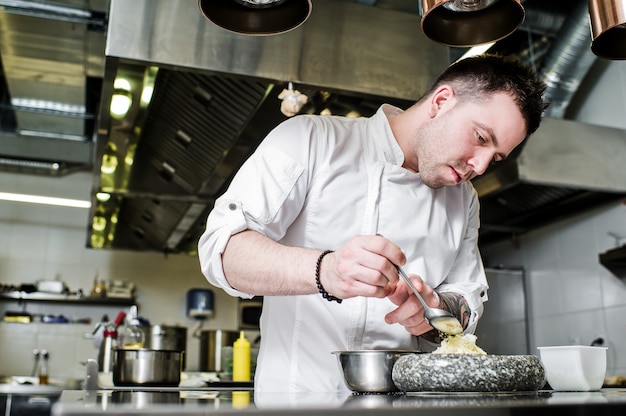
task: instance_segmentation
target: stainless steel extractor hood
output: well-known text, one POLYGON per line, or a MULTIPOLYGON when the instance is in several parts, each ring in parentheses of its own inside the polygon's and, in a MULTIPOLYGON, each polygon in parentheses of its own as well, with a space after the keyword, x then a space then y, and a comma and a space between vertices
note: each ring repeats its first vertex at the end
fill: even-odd
POLYGON ((472 181, 481 199, 481 237, 484 242, 508 235, 519 234, 537 226, 585 209, 603 202, 615 200, 626 195, 626 131, 619 129, 587 124, 561 119, 545 118, 537 132, 515 151, 514 156, 472 181))
POLYGON ((316 87, 411 100, 417 99, 426 89, 434 78, 448 63, 447 49, 428 40, 422 33, 412 14, 364 6, 350 2, 331 0, 316 0, 313 5, 314 12, 302 26, 290 32, 272 36, 247 36, 230 32, 212 23, 201 14, 196 0, 111 0, 106 56, 184 69, 278 81, 291 81, 316 87))
POLYGON ((96 109, 93 101, 98 96, 104 64, 104 49, 108 0, 77 1, 73 0, 40 1, 0 0, 0 50, 2 70, 0 76, 0 139, 2 146, 0 153, 0 169, 28 173, 41 173, 60 176, 78 170, 87 170, 92 167, 93 155, 93 129, 96 109))
POLYGON ((448 64, 448 48, 426 40, 413 14, 342 1, 315 0, 310 18, 297 29, 276 36, 256 37, 232 33, 213 24, 201 14, 196 0, 146 0, 128 1, 112 0, 110 9, 102 106, 98 129, 97 159, 102 167, 95 175, 93 205, 87 245, 92 247, 193 253, 207 215, 216 197, 221 194, 238 168, 270 130, 286 118, 280 111, 279 92, 291 82, 310 98, 302 113, 318 113, 325 110, 345 115, 349 110, 368 117, 384 102, 405 106, 419 98, 433 80, 448 64), (108 112, 115 77, 130 80, 134 104, 124 119, 113 119, 108 112), (141 104, 141 88, 149 81, 155 85, 149 107, 141 104), (112 195, 107 202, 95 197, 98 190, 112 195))
MULTIPOLYGON (((416 101, 450 60, 450 50, 426 39, 420 30, 417 14, 345 1, 315 0, 310 18, 301 27, 279 36, 257 37, 234 34, 216 26, 201 15, 196 0, 112 0, 109 16, 103 96, 97 131, 97 162, 102 168, 95 172, 93 203, 87 245, 96 248, 110 248, 195 254, 197 240, 214 201, 225 189, 235 172, 271 128, 286 118, 280 112, 278 94, 290 82, 311 98, 301 112, 317 114, 326 109, 338 115, 353 111, 365 116, 371 115, 383 101, 406 106, 416 101), (108 109, 116 76, 132 80, 134 103, 126 119, 111 119, 108 109), (149 105, 140 103, 141 87, 153 83, 154 92, 149 105), (95 197, 100 190, 112 196, 107 202, 95 197)), ((507 163, 497 166, 475 181, 481 200, 481 244, 528 231, 541 224, 625 195, 626 178, 623 171, 626 139, 623 131, 548 117, 541 127, 507 163)), ((585 13, 569 13, 570 2, 558 2, 562 7, 540 18, 530 12, 549 5, 545 2, 528 0, 527 30, 537 34, 532 56, 546 56, 543 71, 551 81, 550 91, 557 117, 561 117, 572 95, 593 61, 585 59, 584 38, 578 38, 585 13)), ((522 55, 519 37, 502 43, 502 51, 522 55)))

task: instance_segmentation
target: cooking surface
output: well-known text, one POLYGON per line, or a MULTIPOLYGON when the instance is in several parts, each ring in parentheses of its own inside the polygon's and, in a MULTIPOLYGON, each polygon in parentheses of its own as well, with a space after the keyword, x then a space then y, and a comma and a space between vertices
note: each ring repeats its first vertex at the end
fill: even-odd
POLYGON ((334 413, 361 414, 366 410, 368 414, 374 415, 412 413, 419 409, 420 414, 457 415, 460 408, 466 413, 479 410, 481 415, 494 415, 517 414, 525 408, 533 408, 533 414, 542 409, 548 414, 558 409, 576 408, 578 415, 595 415, 600 409, 622 415, 626 409, 626 388, 606 389, 596 392, 556 392, 544 390, 536 392, 466 393, 447 393, 429 392, 425 393, 391 394, 313 393, 292 394, 288 393, 256 394, 252 389, 206 388, 181 389, 177 388, 145 388, 140 390, 133 388, 116 389, 112 390, 86 391, 64 391, 52 411, 52 415, 85 415, 104 412, 121 415, 130 414, 144 414, 211 415, 241 411, 243 413, 275 414, 283 412, 297 413, 301 415, 311 415, 330 410, 334 413))

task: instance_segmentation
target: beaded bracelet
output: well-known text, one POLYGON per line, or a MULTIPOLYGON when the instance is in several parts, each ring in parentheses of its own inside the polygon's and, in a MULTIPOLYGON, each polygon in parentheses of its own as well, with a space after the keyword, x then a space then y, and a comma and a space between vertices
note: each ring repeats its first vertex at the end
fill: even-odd
POLYGON ((315 279, 318 290, 322 297, 330 302, 334 301, 338 303, 342 303, 342 299, 340 299, 330 294, 325 290, 320 281, 320 271, 321 263, 324 257, 328 254, 332 253, 334 250, 326 250, 320 254, 317 260, 315 272, 315 279))

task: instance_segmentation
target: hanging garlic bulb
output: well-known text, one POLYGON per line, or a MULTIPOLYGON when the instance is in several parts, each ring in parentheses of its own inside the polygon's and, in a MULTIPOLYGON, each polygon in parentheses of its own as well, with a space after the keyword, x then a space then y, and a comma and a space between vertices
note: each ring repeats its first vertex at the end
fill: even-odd
POLYGON ((308 97, 297 90, 294 90, 291 82, 290 82, 287 89, 283 89, 283 91, 277 97, 282 100, 281 107, 281 111, 285 116, 291 117, 297 114, 308 101, 308 97))

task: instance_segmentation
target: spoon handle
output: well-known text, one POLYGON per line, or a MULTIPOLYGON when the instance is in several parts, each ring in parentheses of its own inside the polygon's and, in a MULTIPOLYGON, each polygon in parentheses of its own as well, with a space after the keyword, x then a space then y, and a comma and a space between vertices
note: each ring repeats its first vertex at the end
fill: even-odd
POLYGON ((415 287, 410 279, 406 273, 401 266, 396 266, 397 269, 399 274, 411 289, 417 297, 422 304, 424 308, 426 311, 430 311, 431 309, 426 303, 419 292, 415 287))
POLYGON ((463 329, 457 318, 453 316, 450 312, 441 309, 429 307, 425 301, 412 283, 408 276, 400 266, 396 266, 399 274, 412 290, 424 308, 424 317, 427 322, 441 333, 446 334, 454 335, 462 333, 463 329))

